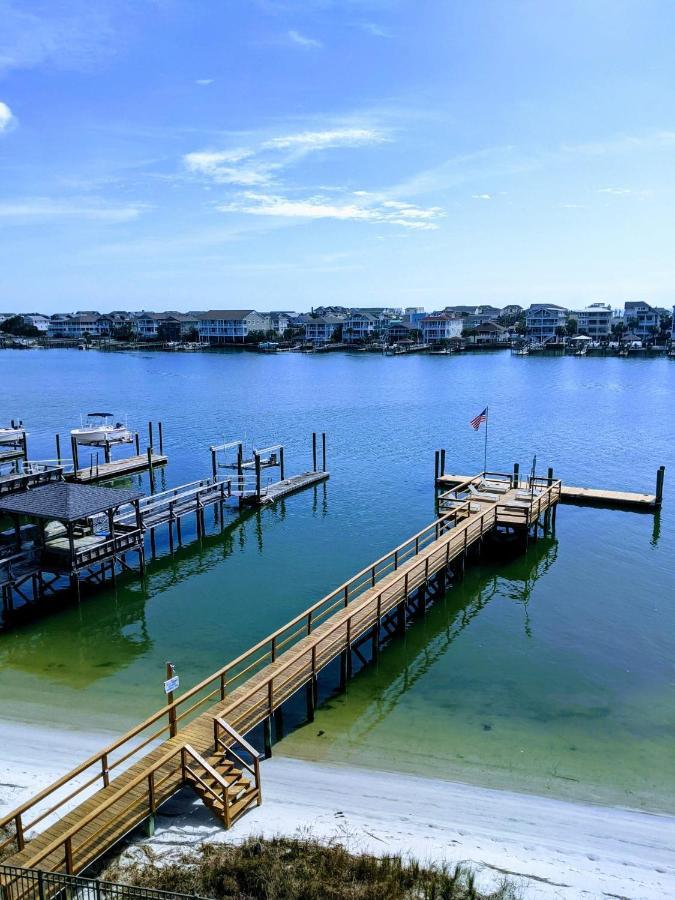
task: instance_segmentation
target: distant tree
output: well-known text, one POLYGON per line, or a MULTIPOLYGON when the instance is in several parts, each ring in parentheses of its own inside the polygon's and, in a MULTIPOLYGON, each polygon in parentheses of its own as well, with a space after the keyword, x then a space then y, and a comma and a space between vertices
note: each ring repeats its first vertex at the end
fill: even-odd
POLYGON ((4 321, 0 326, 0 331, 16 336, 32 337, 40 334, 39 330, 33 325, 25 321, 21 315, 16 315, 4 321))
POLYGON ((567 336, 575 336, 578 332, 578 321, 574 318, 569 318, 565 327, 565 332, 567 336))
POLYGON ((340 323, 336 328, 331 336, 330 341, 333 343, 338 343, 342 342, 343 336, 343 327, 340 323))
POLYGON ((255 343, 255 344, 263 342, 266 340, 266 332, 262 330, 256 330, 249 332, 245 339, 245 343, 255 343))
POLYGON ((513 327, 516 334, 521 335, 525 334, 526 326, 525 317, 521 315, 514 320, 513 327))
POLYGON ((567 332, 566 326, 557 326, 555 329, 555 335, 558 337, 562 337, 566 336, 567 332))
POLYGON ((191 327, 188 331, 184 333, 183 338, 186 341, 195 343, 199 341, 199 333, 197 327, 191 327))
POLYGON ((135 333, 131 324, 129 323, 119 325, 112 327, 112 337, 117 340, 124 341, 130 341, 134 339, 135 333))

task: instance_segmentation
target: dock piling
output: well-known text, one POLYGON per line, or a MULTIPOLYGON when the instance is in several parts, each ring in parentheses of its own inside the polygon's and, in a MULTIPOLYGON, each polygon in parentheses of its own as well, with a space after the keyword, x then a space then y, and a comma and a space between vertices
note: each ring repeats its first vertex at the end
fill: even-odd
POLYGON ((155 480, 153 460, 153 449, 151 444, 147 449, 147 454, 148 466, 150 485, 150 490, 151 494, 155 494, 155 480))
POLYGON ((519 463, 515 462, 513 468, 513 475, 512 486, 516 489, 519 485, 519 463))
POLYGON ((445 473, 445 465, 446 451, 443 447, 440 451, 440 473, 442 477, 445 473))
POLYGON ((322 471, 326 473, 326 433, 322 431, 322 471))
POLYGON ((160 455, 163 455, 163 425, 160 420, 158 423, 158 429, 159 449, 160 455))
POLYGON ((56 450, 57 464, 61 466, 61 454, 60 439, 60 435, 57 433, 55 437, 56 446, 56 450))
POLYGON ((312 432, 312 451, 313 467, 313 471, 316 472, 317 470, 317 437, 316 432, 312 432))
POLYGON ((665 473, 665 466, 661 465, 657 471, 656 482, 656 504, 659 508, 662 504, 663 493, 665 473))

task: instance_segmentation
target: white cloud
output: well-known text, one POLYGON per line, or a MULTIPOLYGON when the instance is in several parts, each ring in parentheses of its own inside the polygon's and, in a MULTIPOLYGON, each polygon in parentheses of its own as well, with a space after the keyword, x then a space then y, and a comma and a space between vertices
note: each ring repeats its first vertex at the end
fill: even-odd
POLYGON ((472 195, 472 199, 474 199, 488 201, 492 199, 491 195, 487 193, 483 193, 481 194, 474 194, 472 195))
POLYGON ((632 189, 622 188, 605 187, 600 189, 599 188, 599 192, 613 195, 624 195, 633 193, 632 189))
POLYGON ((293 43, 304 48, 311 49, 321 48, 324 45, 319 41, 313 38, 308 37, 295 30, 288 30, 288 37, 292 43, 293 43))
POLYGON ((17 122, 11 111, 9 106, 0 100, 0 134, 9 131, 12 126, 17 122))
POLYGON ((112 206, 105 203, 96 203, 87 199, 73 198, 56 199, 43 197, 25 198, 10 201, 0 202, 0 221, 33 224, 65 219, 71 219, 117 223, 135 220, 147 206, 141 204, 122 206, 112 206))
MULTIPOLYGON (((370 204, 357 200, 344 203, 336 203, 321 195, 295 200, 282 195, 259 194, 254 192, 244 192, 237 201, 217 206, 218 211, 241 213, 252 215, 310 220, 327 219, 346 221, 358 221, 395 224, 408 229, 427 230, 436 230, 438 226, 433 220, 443 216, 443 211, 438 207, 420 208, 409 204, 391 200, 386 200, 370 204)), ((356 192, 355 196, 362 196, 364 192, 356 192)))
POLYGON ((274 164, 251 160, 255 152, 244 148, 227 151, 203 151, 188 153, 183 158, 184 164, 190 172, 206 176, 219 183, 234 184, 245 186, 259 186, 269 183, 271 171, 275 168, 274 164))
POLYGON ((367 22, 360 25, 361 29, 376 37, 387 39, 393 37, 392 32, 376 23, 367 22))
POLYGON ((213 83, 214 79, 208 78, 200 78, 202 79, 197 79, 195 80, 195 84, 202 86, 207 86, 213 83))
POLYGON ((383 142, 388 139, 380 132, 374 129, 366 128, 341 128, 316 131, 307 131, 275 138, 265 142, 262 148, 279 149, 297 149, 308 152, 339 147, 352 147, 366 144, 383 142))

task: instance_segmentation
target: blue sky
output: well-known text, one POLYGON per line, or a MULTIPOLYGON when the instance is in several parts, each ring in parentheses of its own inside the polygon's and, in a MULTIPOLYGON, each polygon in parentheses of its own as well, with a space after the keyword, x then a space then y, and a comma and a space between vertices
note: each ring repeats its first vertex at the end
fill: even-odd
POLYGON ((599 299, 618 305, 631 298, 672 306, 675 281, 673 210, 675 195, 675 5, 669 0, 472 0, 0 0, 0 310, 260 308, 306 309, 319 304, 444 306, 448 304, 550 301, 576 308, 599 299))

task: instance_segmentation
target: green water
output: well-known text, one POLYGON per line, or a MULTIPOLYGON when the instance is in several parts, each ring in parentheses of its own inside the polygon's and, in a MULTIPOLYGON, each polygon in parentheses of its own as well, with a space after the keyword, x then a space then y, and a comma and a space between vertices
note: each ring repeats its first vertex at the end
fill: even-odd
MULTIPOLYGON (((161 476, 165 485, 177 484, 209 473, 208 444, 243 437, 259 445, 284 441, 289 473, 307 468, 312 430, 328 432, 330 482, 242 520, 232 513, 226 532, 151 566, 146 584, 132 580, 0 636, 0 717, 86 729, 122 729, 161 704, 164 661, 172 659, 187 687, 321 596, 349 575, 433 518, 433 449, 446 446, 449 471, 470 472, 482 467, 482 436, 469 429, 468 420, 490 402, 491 468, 529 467, 535 452, 540 472, 550 464, 569 483, 652 490, 657 465, 673 466, 675 363, 668 360, 513 358, 507 353, 480 356, 384 358, 369 355, 121 354, 4 351, 0 354, 1 418, 22 417, 29 427, 32 457, 53 456, 53 433, 65 435, 87 409, 107 405, 139 427, 151 419, 163 419, 170 464, 161 476)), ((351 682, 346 694, 328 699, 312 724, 295 730, 276 747, 287 754, 645 808, 675 811, 675 495, 669 470, 661 516, 565 507, 558 512, 556 537, 531 546, 526 556, 469 570, 468 576, 351 682)))

